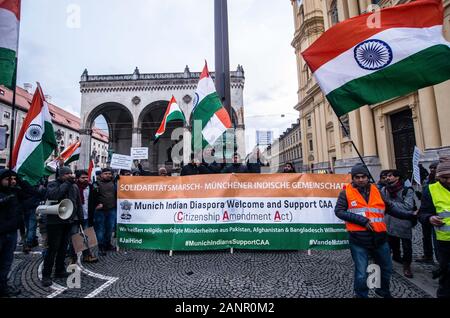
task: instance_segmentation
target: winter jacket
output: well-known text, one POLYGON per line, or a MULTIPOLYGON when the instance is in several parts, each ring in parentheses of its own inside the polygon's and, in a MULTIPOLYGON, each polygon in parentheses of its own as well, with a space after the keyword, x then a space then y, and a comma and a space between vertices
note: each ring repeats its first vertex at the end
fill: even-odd
MULTIPOLYGON (((393 205, 400 209, 408 211, 413 215, 414 201, 414 190, 411 188, 403 188, 392 196, 385 187, 381 191, 382 195, 393 205)), ((384 220, 387 226, 387 231, 389 235, 401 238, 408 239, 412 239, 412 232, 413 224, 411 220, 400 219, 386 213, 384 220)))
MULTIPOLYGON (((355 244, 370 249, 376 248, 383 244, 387 241, 387 232, 382 232, 380 233, 368 231, 362 231, 358 232, 349 232, 349 239, 351 244, 355 244)), ((335 215, 340 219, 344 221, 353 223, 365 227, 370 220, 364 216, 349 212, 348 209, 348 203, 345 189, 338 196, 335 208, 335 215)), ((415 216, 406 211, 399 208, 388 201, 384 197, 381 193, 382 198, 385 203, 386 207, 385 213, 403 219, 414 219, 415 216)), ((353 184, 352 185, 360 192, 364 199, 368 202, 370 191, 370 184, 364 188, 360 188, 353 184)))

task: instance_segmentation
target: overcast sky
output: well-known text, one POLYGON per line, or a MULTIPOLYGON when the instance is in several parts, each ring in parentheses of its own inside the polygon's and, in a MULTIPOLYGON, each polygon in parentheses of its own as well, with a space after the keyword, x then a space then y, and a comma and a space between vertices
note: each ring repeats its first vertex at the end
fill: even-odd
MULTIPOLYGON (((191 71, 201 71, 204 59, 208 60, 210 71, 214 71, 214 0, 22 0, 21 28, 19 54, 18 84, 22 86, 24 82, 40 82, 45 94, 52 95, 52 102, 79 116, 81 99, 78 80, 86 67, 90 74, 131 74, 136 66, 144 73, 182 72, 187 64, 191 71)), ((239 63, 244 67, 246 79, 244 94, 244 103, 249 140, 247 148, 254 146, 254 129, 276 129, 275 138, 296 120, 297 84, 295 51, 290 45, 294 32, 292 8, 289 0, 229 0, 230 64, 233 71, 239 63), (287 114, 283 119, 280 114, 287 114)))

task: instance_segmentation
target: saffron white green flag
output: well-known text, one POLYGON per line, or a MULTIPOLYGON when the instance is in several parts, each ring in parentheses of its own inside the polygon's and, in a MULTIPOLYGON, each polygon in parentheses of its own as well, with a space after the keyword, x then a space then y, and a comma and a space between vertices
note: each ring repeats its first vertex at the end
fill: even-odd
POLYGON ((424 87, 434 85, 450 79, 450 43, 443 38, 443 27, 444 13, 442 0, 420 0, 384 9, 380 13, 380 26, 375 28, 370 25, 371 13, 365 14, 344 21, 331 28, 301 54, 312 71, 325 95, 338 116, 340 116, 367 104, 375 104, 395 97, 404 95, 424 87))
POLYGON ((27 181, 32 185, 36 184, 44 174, 45 166, 45 162, 57 146, 52 122, 48 106, 41 88, 38 83, 31 105, 23 124, 13 150, 12 164, 11 165, 14 171, 16 171, 21 178, 27 181))
POLYGON ((155 139, 157 139, 162 135, 165 133, 166 128, 166 124, 171 121, 179 120, 183 121, 184 124, 185 120, 185 117, 176 100, 174 96, 172 96, 171 100, 169 103, 161 123, 160 126, 155 135, 155 139))
POLYGON ((3 85, 13 90, 14 83, 13 79, 16 66, 16 60, 18 48, 18 43, 20 19, 20 0, 0 0, 0 85, 3 85))
POLYGON ((214 145, 218 138, 220 138, 226 130, 232 127, 232 124, 228 113, 222 104, 218 95, 213 81, 208 70, 206 61, 204 68, 201 74, 195 95, 194 106, 192 117, 194 126, 193 143, 194 149, 202 149, 209 145, 214 145), (196 121, 201 121, 202 135, 195 132, 196 121))
POLYGON ((46 164, 46 170, 45 174, 48 175, 55 173, 59 164, 60 160, 64 162, 64 165, 68 165, 72 162, 79 160, 81 142, 78 141, 70 145, 65 149, 64 149, 58 157, 46 164))

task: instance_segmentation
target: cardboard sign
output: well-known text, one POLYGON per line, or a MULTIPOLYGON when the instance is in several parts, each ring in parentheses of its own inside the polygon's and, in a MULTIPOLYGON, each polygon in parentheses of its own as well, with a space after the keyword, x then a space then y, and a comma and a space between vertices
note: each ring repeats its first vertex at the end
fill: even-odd
POLYGON ((78 253, 96 246, 98 245, 96 234, 93 227, 90 227, 86 229, 81 233, 74 234, 72 237, 72 243, 76 254, 77 253, 78 253))
POLYGON ((131 170, 133 162, 133 160, 131 156, 117 154, 113 154, 111 160, 111 162, 110 167, 113 169, 120 169, 131 170))
POLYGON ((138 148, 131 148, 131 156, 133 160, 147 160, 148 158, 148 147, 140 147, 138 148))

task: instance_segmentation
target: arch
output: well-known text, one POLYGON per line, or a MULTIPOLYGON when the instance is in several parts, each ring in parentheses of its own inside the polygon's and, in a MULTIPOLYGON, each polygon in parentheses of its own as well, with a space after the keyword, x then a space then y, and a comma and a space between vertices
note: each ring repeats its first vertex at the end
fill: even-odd
POLYGON ((134 122, 132 113, 131 112, 127 107, 119 103, 115 102, 105 102, 93 108, 89 113, 83 126, 84 128, 89 129, 91 128, 94 122, 94 121, 98 116, 103 115, 107 121, 108 121, 107 117, 106 117, 111 110, 119 109, 125 112, 131 118, 132 122, 134 122))
MULTIPOLYGON (((117 102, 107 102, 97 106, 87 115, 84 127, 90 131, 94 128, 95 124, 94 122, 97 117, 101 115, 105 118, 108 127, 96 127, 104 130, 108 129, 109 137, 109 150, 113 153, 128 155, 130 154, 132 144, 133 122, 133 115, 127 107, 117 102)), ((88 145, 87 155, 92 158, 91 141, 88 145)))
POLYGON ((171 157, 171 151, 173 146, 177 141, 172 140, 172 133, 175 129, 184 127, 184 123, 180 120, 173 121, 166 124, 166 130, 165 134, 159 137, 156 145, 154 142, 154 137, 161 123, 169 103, 169 100, 157 100, 144 107, 141 112, 138 119, 138 127, 142 135, 141 142, 143 147, 149 147, 149 158, 147 162, 141 162, 144 168, 156 173, 159 167, 172 164, 171 157))

